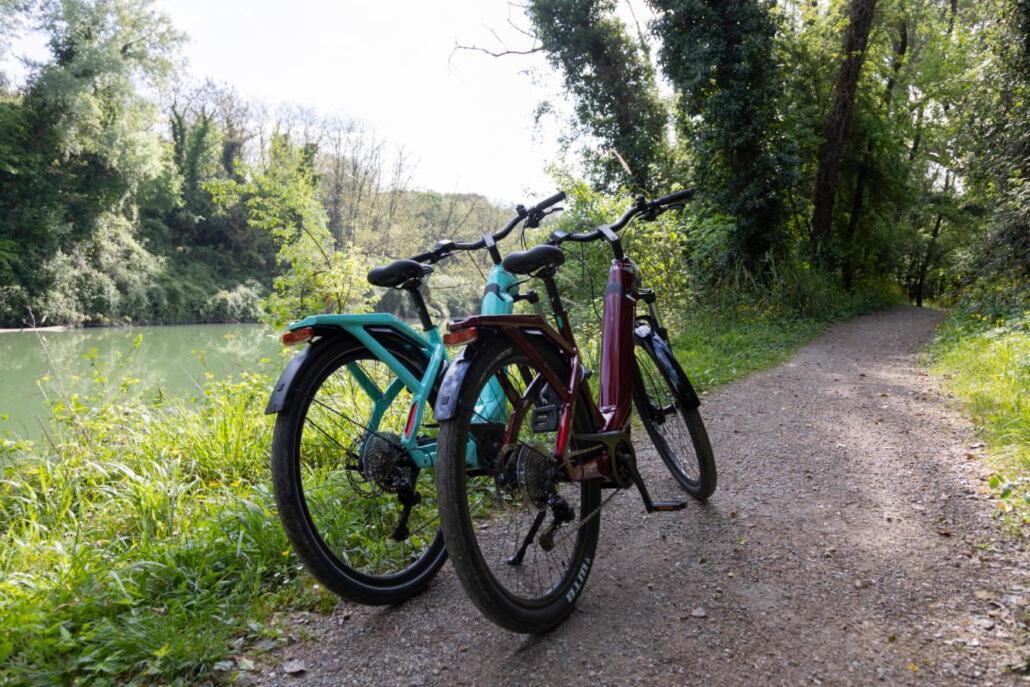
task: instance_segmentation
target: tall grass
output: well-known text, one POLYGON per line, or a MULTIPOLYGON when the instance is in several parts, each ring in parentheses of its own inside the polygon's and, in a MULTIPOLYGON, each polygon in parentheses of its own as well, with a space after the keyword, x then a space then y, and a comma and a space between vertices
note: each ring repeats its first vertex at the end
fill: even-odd
POLYGON ((209 383, 195 401, 146 404, 123 393, 131 378, 113 382, 91 362, 95 385, 91 395, 54 397, 49 439, 38 445, 7 440, 0 449, 6 464, 0 484, 0 658, 0 684, 50 685, 77 682, 107 684, 135 678, 147 682, 188 682, 215 671, 232 671, 230 641, 238 637, 257 639, 270 634, 261 621, 284 604, 307 606, 325 599, 303 574, 275 518, 267 466, 271 424, 261 412, 270 380, 262 374, 245 374, 233 380, 209 383))
POLYGON ((931 348, 935 371, 946 376, 948 387, 962 402, 971 415, 988 450, 990 464, 996 472, 989 480, 999 498, 999 511, 1015 524, 1030 524, 1030 311, 1017 307, 1006 310, 979 306, 977 300, 960 304, 941 328, 931 348))

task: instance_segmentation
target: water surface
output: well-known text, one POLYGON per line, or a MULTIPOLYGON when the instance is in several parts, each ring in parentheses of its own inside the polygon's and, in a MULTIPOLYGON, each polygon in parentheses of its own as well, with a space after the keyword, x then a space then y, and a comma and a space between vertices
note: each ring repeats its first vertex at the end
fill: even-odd
POLYGON ((21 437, 36 438, 40 436, 40 422, 45 422, 50 412, 38 380, 46 378, 42 388, 52 395, 88 392, 95 370, 99 370, 115 382, 126 374, 141 381, 133 387, 135 393, 164 394, 180 397, 196 396, 206 379, 232 376, 244 371, 267 370, 278 364, 279 345, 274 333, 268 326, 248 324, 214 324, 207 325, 153 326, 0 333, 0 377, 4 394, 0 398, 0 428, 21 437))

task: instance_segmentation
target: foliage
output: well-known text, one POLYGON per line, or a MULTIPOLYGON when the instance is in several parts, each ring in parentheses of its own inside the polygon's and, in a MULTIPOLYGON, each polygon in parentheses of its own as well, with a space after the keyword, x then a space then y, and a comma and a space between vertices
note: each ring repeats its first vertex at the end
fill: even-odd
POLYGON ((1030 384, 1030 294, 1024 285, 1000 283, 994 286, 977 288, 967 295, 941 328, 931 348, 935 371, 947 377, 947 385, 960 399, 972 416, 989 454, 990 464, 996 471, 989 481, 999 500, 999 513, 1015 524, 1030 524, 1030 398, 1026 395, 1030 384))
POLYGON ((676 114, 682 134, 681 139, 689 145, 692 177, 714 209, 734 220, 727 257, 753 271, 769 254, 782 255, 784 246, 785 190, 794 181, 796 160, 789 154, 787 141, 776 132, 776 115, 784 92, 774 40, 777 28, 769 3, 759 0, 731 3, 709 0, 653 0, 652 4, 659 12, 652 29, 661 40, 659 55, 663 72, 678 90, 679 106, 676 114))
POLYGON ((309 147, 297 147, 291 144, 288 135, 275 132, 270 145, 267 164, 248 182, 226 181, 208 185, 217 202, 245 207, 249 226, 269 232, 279 246, 278 260, 284 271, 274 282, 274 291, 266 303, 268 321, 278 328, 307 314, 326 311, 343 312, 366 309, 371 293, 364 276, 369 266, 353 251, 336 252, 327 226, 325 212, 317 196, 317 184, 314 172, 314 150, 309 147))
POLYGON ((647 46, 630 34, 622 22, 611 16, 616 4, 613 0, 534 0, 527 6, 527 12, 552 65, 563 74, 565 86, 575 100, 576 116, 583 129, 600 141, 599 149, 585 151, 586 159, 601 186, 611 189, 626 185, 643 192, 654 192, 659 186, 655 171, 663 167, 667 153, 665 130, 667 114, 657 91, 653 67, 647 54, 647 46))
POLYGON ((138 381, 122 374, 135 349, 111 369, 90 358, 84 364, 94 379, 91 393, 63 396, 60 377, 43 383, 52 401, 53 416, 46 443, 0 441, 0 465, 6 464, 0 488, 0 622, 6 631, 0 642, 0 682, 11 684, 113 683, 132 677, 150 683, 189 682, 216 672, 228 677, 232 667, 230 640, 238 637, 261 642, 280 636, 269 615, 286 603, 299 608, 318 606, 328 597, 302 573, 275 518, 266 459, 271 424, 262 411, 270 379, 263 373, 245 374, 234 380, 211 381, 194 401, 145 403, 127 392, 138 381))

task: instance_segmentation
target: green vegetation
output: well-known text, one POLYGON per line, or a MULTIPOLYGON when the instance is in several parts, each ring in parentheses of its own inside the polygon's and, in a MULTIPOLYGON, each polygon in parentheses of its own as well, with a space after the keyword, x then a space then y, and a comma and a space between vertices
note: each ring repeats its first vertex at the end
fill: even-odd
MULTIPOLYGON (((573 106, 567 168, 580 160, 591 185, 558 168, 558 185, 571 193, 567 210, 541 231, 577 230, 613 219, 640 190, 654 194, 697 183, 697 202, 626 232, 626 246, 655 290, 679 355, 702 390, 779 361, 830 322, 901 301, 965 297, 935 346, 938 364, 968 403, 998 461, 997 487, 1006 505, 1026 498, 1027 285, 1030 262, 1030 104, 1026 77, 1030 56, 1028 0, 987 0, 974 6, 935 0, 837 0, 821 3, 652 0, 653 21, 633 28, 617 17, 615 0, 531 0, 526 7, 527 32, 560 73, 573 106), (672 87, 672 98, 658 92, 659 75, 672 87)), ((283 110, 267 117, 223 85, 170 84, 182 37, 148 0, 0 0, 0 56, 23 27, 38 24, 49 39, 50 55, 18 89, 0 77, 0 326, 36 322, 85 324, 263 319, 276 326, 312 311, 376 308, 412 315, 397 292, 376 293, 362 279, 369 262, 502 223, 504 213, 479 196, 410 191, 402 157, 386 160, 382 143, 351 123, 283 110)), ((95 390, 89 394, 65 394, 59 376, 44 382, 54 413, 48 437, 36 444, 4 436, 0 449, 0 684, 147 683, 229 680, 248 664, 239 655, 275 644, 280 612, 335 604, 299 567, 275 518, 266 468, 271 424, 262 412, 272 369, 208 384, 196 401, 156 401, 127 393, 136 381, 87 359, 95 390)), ((571 246, 559 279, 585 344, 594 341, 609 256, 603 246, 571 246)), ((452 260, 433 276, 427 295, 439 318, 466 309, 481 288, 476 266, 452 260)))
MULTIPOLYGON (((275 323, 309 310, 366 303, 362 293, 347 297, 366 264, 346 255, 382 260, 392 245, 425 245, 465 228, 497 225, 499 211, 481 196, 413 191, 406 187, 410 172, 402 152, 392 160, 383 155, 384 144, 352 121, 311 115, 284 108, 270 115, 240 98, 229 86, 171 82, 183 37, 149 0, 43 2, 6 0, 0 4, 0 58, 4 57, 8 37, 31 25, 41 29, 48 40, 50 59, 32 66, 27 82, 16 90, 0 79, 0 328, 28 323, 87 325, 133 322, 167 323, 257 320, 263 313, 275 323), (311 292, 318 287, 335 292, 332 298, 316 303, 283 297, 284 290, 311 292)), ((471 291, 456 289, 446 305, 460 305, 471 291)))
MULTIPOLYGON (((136 380, 90 365, 95 384, 92 395, 53 398, 54 419, 49 440, 37 446, 8 440, 0 449, 7 466, 0 490, 2 544, 0 584, 0 683, 49 685, 81 680, 109 684, 131 675, 150 682, 173 678, 186 682, 224 667, 232 638, 274 639, 278 632, 261 622, 287 599, 295 607, 312 606, 322 598, 293 558, 275 517, 266 468, 270 423, 261 413, 270 379, 261 374, 246 375, 235 381, 210 383, 196 403, 151 405, 125 399, 127 387, 136 380)), ((55 394, 60 380, 54 378, 46 387, 55 394)))
MULTIPOLYGON (((242 667, 238 657, 268 649, 289 636, 281 614, 301 609, 330 610, 337 599, 318 587, 294 557, 275 515, 267 463, 272 421, 262 414, 271 382, 270 368, 230 380, 210 380, 197 400, 153 402, 154 394, 129 395, 127 390, 138 381, 124 374, 133 351, 111 369, 90 358, 83 362, 94 380, 90 393, 63 396, 59 377, 43 381, 54 408, 49 438, 36 443, 0 438, 0 552, 0 625, 8 630, 0 642, 0 684, 53 685, 78 679, 91 683, 194 681, 204 677, 228 678, 242 667)), ((825 327, 829 319, 783 318, 741 302, 736 312, 723 309, 676 315, 677 348, 702 390, 778 362, 825 327)), ((362 539, 364 522, 353 522, 352 537, 362 539)))
POLYGON ((996 471, 989 481, 999 500, 999 512, 1014 524, 1030 524, 1030 377, 1030 301, 1009 303, 1010 309, 983 314, 971 298, 956 308, 938 334, 931 348, 934 371, 945 376, 948 388, 957 396, 971 415, 986 446, 991 467, 996 471))

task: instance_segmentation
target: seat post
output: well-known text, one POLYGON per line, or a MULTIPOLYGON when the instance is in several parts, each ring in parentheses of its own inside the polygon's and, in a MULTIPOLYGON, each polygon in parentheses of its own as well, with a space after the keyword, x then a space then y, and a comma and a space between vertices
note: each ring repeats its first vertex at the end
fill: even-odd
POLYGON ((435 326, 431 319, 426 302, 420 291, 421 282, 416 281, 415 283, 410 283, 402 287, 409 292, 420 319, 424 331, 429 331, 435 328, 435 326))
POLYGON ((553 314, 560 330, 567 327, 568 319, 554 279, 557 269, 552 267, 544 270, 536 275, 543 282, 548 298, 550 302, 553 314))

